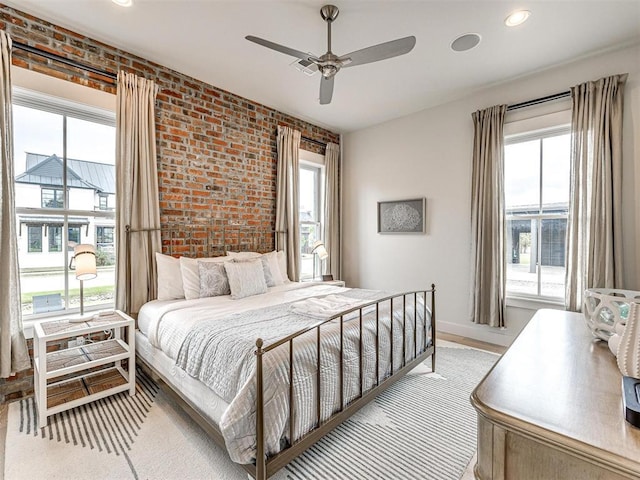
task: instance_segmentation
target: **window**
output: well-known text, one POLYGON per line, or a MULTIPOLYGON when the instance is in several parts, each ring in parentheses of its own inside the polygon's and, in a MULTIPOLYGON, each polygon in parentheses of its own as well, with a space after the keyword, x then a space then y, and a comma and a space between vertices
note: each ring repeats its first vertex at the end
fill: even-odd
MULTIPOLYGON (((95 209, 95 198, 101 194, 115 198, 115 113, 16 88, 13 93, 14 157, 16 207, 16 222, 19 227, 19 260, 22 297, 22 312, 25 319, 35 314, 42 316, 62 313, 38 308, 39 301, 54 296, 60 299, 59 310, 74 311, 79 308, 79 283, 68 267, 76 243, 97 244, 96 223, 111 229, 110 242, 113 251, 113 226, 115 222, 115 211, 95 209), (43 252, 43 234, 46 239, 46 246, 43 252), (42 252, 42 255, 28 255, 32 252, 42 252)), ((84 301, 86 309, 112 307, 114 303, 115 263, 112 251, 103 256, 97 278, 84 284, 84 301)))
POLYGON ((96 242, 99 246, 105 244, 114 244, 114 227, 97 226, 96 229, 96 242))
POLYGON ((102 210, 107 210, 108 206, 108 196, 103 194, 99 194, 99 209, 102 210))
POLYGON ((300 280, 312 280, 315 272, 316 276, 320 275, 320 265, 316 256, 311 252, 315 242, 322 239, 322 214, 323 210, 322 203, 322 185, 323 167, 314 164, 301 162, 299 174, 299 219, 300 233, 301 267, 300 280))
POLYGON ((564 298, 567 223, 570 189, 570 137, 568 126, 535 133, 516 135, 505 138, 505 174, 506 246, 506 294, 556 300, 564 298))
POLYGON ((48 239, 49 237, 49 252, 62 252, 62 226, 49 226, 48 239))
POLYGON ((42 226, 27 226, 28 238, 28 252, 42 252, 42 226))
POLYGON ((42 208, 64 208, 64 204, 63 193, 61 189, 56 189, 42 188, 41 192, 42 202, 42 208))

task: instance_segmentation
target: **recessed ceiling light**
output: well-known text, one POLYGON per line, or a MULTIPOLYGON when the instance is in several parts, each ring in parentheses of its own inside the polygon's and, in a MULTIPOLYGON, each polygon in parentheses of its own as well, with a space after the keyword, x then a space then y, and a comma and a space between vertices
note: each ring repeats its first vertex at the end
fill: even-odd
POLYGON ((480 42, 481 38, 479 34, 473 33, 468 33, 459 36, 450 45, 451 49, 457 52, 461 52, 469 50, 477 46, 480 42))
POLYGON ((511 13, 505 20, 505 25, 509 27, 517 26, 523 23, 528 19, 531 14, 531 12, 527 10, 519 10, 511 13))
POLYGON ((133 2, 133 0, 112 0, 113 2, 114 3, 120 6, 127 7, 128 7, 132 6, 133 2))

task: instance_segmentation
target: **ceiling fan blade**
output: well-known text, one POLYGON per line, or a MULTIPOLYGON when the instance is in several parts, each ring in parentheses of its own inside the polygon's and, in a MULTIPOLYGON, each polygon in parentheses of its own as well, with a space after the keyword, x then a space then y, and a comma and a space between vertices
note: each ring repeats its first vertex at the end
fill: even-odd
POLYGON ((350 53, 342 56, 338 60, 345 62, 342 67, 345 68, 365 64, 382 60, 405 54, 411 51, 414 47, 416 43, 416 39, 413 35, 362 49, 350 53), (348 59, 352 60, 349 63, 348 59))
POLYGON ((316 57, 307 53, 284 46, 275 43, 261 38, 249 35, 249 36, 244 37, 248 40, 255 43, 260 45, 280 52, 295 57, 313 62, 318 61, 316 57))
POLYGON ((320 104, 323 105, 329 104, 331 101, 333 92, 334 84, 334 77, 327 78, 323 76, 321 77, 320 90, 320 104))

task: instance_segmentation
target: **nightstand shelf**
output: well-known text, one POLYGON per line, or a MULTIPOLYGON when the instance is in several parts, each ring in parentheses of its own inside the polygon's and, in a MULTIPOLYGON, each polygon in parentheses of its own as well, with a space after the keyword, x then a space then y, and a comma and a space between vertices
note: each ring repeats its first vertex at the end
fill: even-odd
POLYGON ((64 320, 42 322, 34 326, 34 377, 35 397, 38 409, 38 423, 41 427, 46 425, 48 416, 110 395, 128 390, 130 395, 135 395, 135 351, 134 320, 122 312, 116 311, 101 315, 82 323, 74 323, 64 320), (67 339, 72 340, 78 337, 99 332, 109 333, 109 338, 46 353, 48 343, 67 339))

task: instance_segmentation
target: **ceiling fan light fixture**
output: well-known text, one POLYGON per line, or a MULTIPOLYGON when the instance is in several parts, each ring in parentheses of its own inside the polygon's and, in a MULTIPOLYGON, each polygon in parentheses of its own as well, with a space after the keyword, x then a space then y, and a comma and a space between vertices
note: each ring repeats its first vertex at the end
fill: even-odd
POLYGON ((507 27, 512 27, 520 25, 526 21, 530 17, 531 13, 529 10, 518 10, 513 12, 507 16, 504 22, 507 27))
POLYGON ((481 36, 476 33, 467 33, 459 36, 451 42, 450 48, 456 52, 461 52, 471 50, 479 44, 481 40, 481 36))
POLYGON ((125 7, 129 7, 132 6, 133 2, 133 0, 112 0, 113 3, 119 6, 125 7))

